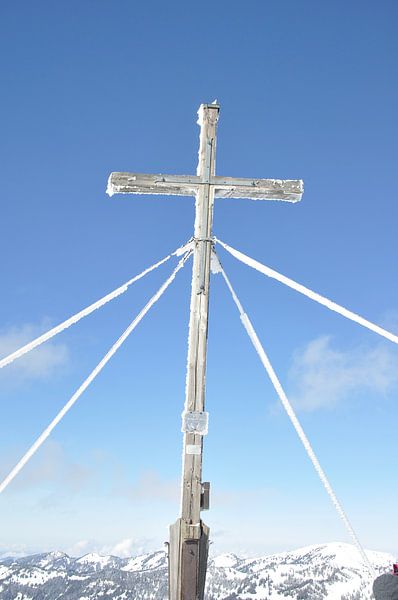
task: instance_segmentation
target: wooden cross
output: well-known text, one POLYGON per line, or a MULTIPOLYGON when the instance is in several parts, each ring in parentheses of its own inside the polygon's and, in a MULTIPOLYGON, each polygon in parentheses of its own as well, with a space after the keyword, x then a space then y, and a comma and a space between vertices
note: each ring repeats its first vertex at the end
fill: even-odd
POLYGON ((210 276, 214 198, 247 198, 259 200, 279 200, 293 202, 300 201, 303 193, 303 182, 299 180, 255 179, 242 179, 215 176, 216 132, 220 107, 217 103, 201 105, 199 109, 200 140, 199 159, 197 175, 183 175, 112 173, 109 178, 107 192, 111 197, 114 193, 137 194, 150 194, 195 196, 196 206, 193 245, 193 264, 185 409, 183 413, 183 424, 184 442, 181 516, 170 528, 169 559, 169 600, 203 600, 208 552, 209 529, 201 519, 201 511, 208 508, 209 484, 202 482, 203 437, 207 432, 207 414, 205 410, 205 382, 210 276))

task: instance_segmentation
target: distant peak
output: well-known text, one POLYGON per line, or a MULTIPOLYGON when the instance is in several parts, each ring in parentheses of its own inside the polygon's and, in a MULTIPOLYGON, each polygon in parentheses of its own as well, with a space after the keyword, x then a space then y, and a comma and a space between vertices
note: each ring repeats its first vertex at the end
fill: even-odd
POLYGON ((78 562, 101 562, 104 560, 108 560, 109 558, 110 557, 100 555, 100 554, 93 552, 92 553, 88 553, 82 556, 82 557, 78 559, 78 562))

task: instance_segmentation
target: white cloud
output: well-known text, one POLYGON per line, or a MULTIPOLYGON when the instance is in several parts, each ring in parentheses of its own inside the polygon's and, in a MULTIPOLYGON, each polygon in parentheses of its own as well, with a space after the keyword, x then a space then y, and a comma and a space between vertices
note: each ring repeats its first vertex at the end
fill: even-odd
MULTIPOLYGON (((10 365, 0 370, 1 376, 3 382, 7 377, 7 382, 12 379, 15 384, 22 381, 38 379, 45 379, 52 375, 54 371, 65 365, 68 361, 68 350, 65 344, 52 342, 48 341, 41 346, 33 350, 10 365)), ((43 321, 40 325, 26 324, 18 327, 14 326, 7 329, 0 330, 0 357, 4 357, 31 341, 37 337, 50 327, 48 321, 43 321)))
POLYGON ((79 557, 89 553, 97 553, 103 556, 117 556, 121 558, 127 558, 148 553, 159 549, 158 545, 153 543, 155 541, 148 539, 140 539, 126 538, 114 543, 105 544, 95 540, 81 540, 66 549, 66 553, 72 556, 79 557))
MULTIPOLYGON (((57 493, 52 493, 39 501, 39 506, 49 508, 59 504, 59 494, 75 494, 92 485, 96 470, 81 463, 75 462, 68 457, 61 444, 51 439, 46 441, 41 450, 25 467, 12 483, 9 488, 10 492, 19 493, 32 489, 50 485, 57 493)), ((8 460, 0 463, 0 474, 2 479, 13 465, 20 457, 18 456, 12 461, 8 460)))
POLYGON ((178 502, 180 490, 180 485, 178 481, 164 479, 155 471, 146 471, 142 473, 136 484, 129 482, 124 471, 120 470, 113 487, 113 495, 125 497, 132 501, 142 501, 150 500, 156 502, 178 502))
POLYGON ((0 560, 9 557, 20 558, 26 556, 35 552, 37 548, 30 547, 26 545, 20 544, 10 544, 6 545, 6 544, 0 542, 0 560))
POLYGON ((136 545, 135 541, 131 538, 126 538, 115 544, 111 550, 111 554, 122 557, 127 557, 132 556, 135 550, 136 545))
POLYGON ((78 557, 82 556, 88 553, 97 551, 97 546, 93 543, 88 540, 80 540, 75 543, 71 546, 67 548, 66 553, 71 556, 78 557))
POLYGON ((370 348, 359 347, 348 350, 340 350, 332 346, 331 336, 323 336, 311 341, 305 348, 295 352, 291 369, 289 374, 293 391, 290 395, 292 401, 298 408, 309 411, 321 408, 332 408, 342 401, 359 392, 370 392, 384 395, 398 384, 398 354, 384 345, 378 345, 370 348))

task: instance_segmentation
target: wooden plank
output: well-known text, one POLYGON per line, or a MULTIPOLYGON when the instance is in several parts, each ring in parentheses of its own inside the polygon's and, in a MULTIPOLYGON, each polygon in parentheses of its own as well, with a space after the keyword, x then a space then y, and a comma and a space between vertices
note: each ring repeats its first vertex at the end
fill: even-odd
MULTIPOLYGON (((218 106, 201 106, 201 128, 198 175, 200 179, 196 196, 195 228, 194 233, 195 241, 192 280, 188 351, 185 411, 205 411, 205 383, 208 319, 210 276, 211 239, 214 204, 214 187, 210 183, 210 179, 215 173, 216 127, 218 118, 218 106)), ((202 452, 193 454, 185 451, 195 446, 203 449, 203 436, 190 432, 184 432, 184 443, 182 500, 179 548, 180 550, 177 585, 173 583, 170 592, 170 600, 203 600, 206 574, 209 530, 200 519, 202 491, 202 452)), ((177 553, 174 548, 173 557, 177 553)))
POLYGON ((178 519, 174 524, 170 526, 170 533, 168 551, 169 591, 169 599, 176 599, 180 597, 179 569, 181 548, 180 549, 181 531, 181 519, 178 519))
POLYGON ((208 557, 209 545, 209 535, 210 529, 202 522, 202 529, 200 541, 199 554, 199 561, 198 584, 198 599, 203 600, 204 598, 205 587, 208 557))
POLYGON ((220 198, 241 198, 261 200, 279 200, 291 202, 296 202, 300 201, 303 194, 303 180, 297 180, 259 179, 243 179, 219 177, 216 176, 212 178, 212 183, 215 187, 215 197, 220 198))
MULTIPOLYGON (((202 187, 209 186, 208 182, 203 181, 201 177, 194 176, 152 174, 140 174, 116 172, 110 174, 108 182, 107 193, 111 196, 116 193, 131 194, 172 195, 195 196, 202 187)), ((304 190, 302 180, 247 179, 241 179, 215 176, 210 179, 211 185, 214 189, 214 195, 218 198, 241 198, 261 200, 279 200, 293 202, 300 201, 304 190)))
POLYGON ((199 540, 187 540, 182 543, 182 563, 181 586, 181 598, 184 600, 197 600, 198 596, 198 584, 199 562, 199 540))
POLYGON ((107 193, 110 196, 117 193, 138 194, 172 195, 195 196, 200 182, 200 178, 196 176, 173 175, 155 174, 147 174, 120 172, 112 172, 108 180, 107 193))
MULTIPOLYGON (((197 240, 194 251, 191 298, 191 308, 189 332, 188 365, 186 388, 186 396, 185 411, 203 411, 205 407, 205 381, 209 300, 211 244, 205 240, 211 239, 214 205, 214 187, 209 183, 215 172, 216 130, 218 115, 218 108, 211 105, 201 106, 201 126, 198 175, 205 184, 200 186, 196 198, 196 210, 194 235, 197 240)), ((196 524, 200 522, 202 463, 202 453, 198 455, 184 454, 182 497, 182 519, 188 523, 196 524)), ((185 433, 185 445, 203 445, 202 436, 195 434, 185 433)))
POLYGON ((203 481, 202 486, 201 508, 202 511, 207 510, 209 510, 210 506, 210 482, 204 482, 203 481))
POLYGON ((253 179, 212 176, 206 181, 205 172, 206 167, 204 167, 201 176, 153 174, 145 174, 121 172, 111 173, 108 182, 107 193, 111 196, 116 193, 135 194, 170 195, 195 196, 199 191, 209 185, 214 186, 214 195, 218 198, 240 198, 266 200, 281 200, 295 202, 300 201, 303 193, 303 180, 253 179))

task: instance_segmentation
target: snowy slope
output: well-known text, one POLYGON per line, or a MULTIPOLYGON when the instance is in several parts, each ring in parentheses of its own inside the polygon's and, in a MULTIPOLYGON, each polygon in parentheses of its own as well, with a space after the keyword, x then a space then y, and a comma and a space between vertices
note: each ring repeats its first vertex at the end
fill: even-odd
MULTIPOLYGON (((302 548, 295 551, 250 559, 240 558, 233 554, 221 555, 211 560, 208 571, 206 600, 324 600, 369 600, 371 596, 371 581, 356 549, 351 544, 333 543, 302 548)), ((105 600, 162 600, 167 599, 167 558, 163 551, 128 559, 90 554, 77 559, 58 552, 14 559, 4 559, 0 561, 0 600, 94 600, 98 598, 105 600)), ((394 557, 384 553, 369 551, 368 555, 378 574, 390 570, 394 557)))
MULTIPOLYGON (((355 547, 341 543, 328 544, 306 547, 292 552, 276 554, 260 558, 243 560, 236 558, 235 565, 231 554, 215 558, 210 568, 211 575, 208 582, 208 600, 223 600, 227 598, 234 599, 279 600, 283 598, 318 600, 325 598, 329 600, 368 600, 371 596, 371 580, 355 547)), ((369 557, 378 574, 391 568, 393 560, 392 555, 376 552, 367 552, 369 557)))

